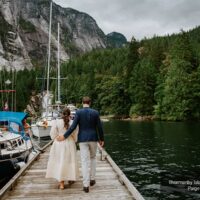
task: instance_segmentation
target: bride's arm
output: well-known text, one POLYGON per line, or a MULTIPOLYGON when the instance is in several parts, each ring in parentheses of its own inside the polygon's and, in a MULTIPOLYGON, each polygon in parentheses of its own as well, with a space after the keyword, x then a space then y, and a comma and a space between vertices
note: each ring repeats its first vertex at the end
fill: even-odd
POLYGON ((53 141, 58 135, 58 132, 56 120, 53 120, 52 122, 52 126, 50 132, 50 136, 53 141))

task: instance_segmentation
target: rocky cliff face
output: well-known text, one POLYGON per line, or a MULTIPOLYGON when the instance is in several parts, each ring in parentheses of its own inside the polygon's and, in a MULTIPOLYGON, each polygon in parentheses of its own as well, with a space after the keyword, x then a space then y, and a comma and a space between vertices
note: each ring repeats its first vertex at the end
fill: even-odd
MULTIPOLYGON (((1 0, 0 3, 0 71, 4 66, 7 69, 14 69, 18 70, 26 68, 30 70, 33 66, 45 64, 47 57, 48 36, 49 24, 50 0, 1 0)), ((52 28, 51 51, 52 56, 51 58, 51 62, 56 62, 57 50, 57 24, 59 21, 61 29, 60 33, 61 47, 60 56, 63 61, 87 51, 98 48, 106 48, 107 44, 107 39, 105 35, 98 26, 93 18, 86 14, 69 8, 63 8, 53 3, 52 20, 52 28)))

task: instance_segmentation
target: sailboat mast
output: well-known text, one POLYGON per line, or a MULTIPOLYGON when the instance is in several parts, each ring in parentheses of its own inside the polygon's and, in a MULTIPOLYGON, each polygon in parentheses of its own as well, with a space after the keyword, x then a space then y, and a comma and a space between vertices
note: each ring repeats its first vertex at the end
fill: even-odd
POLYGON ((51 0, 50 7, 50 15, 49 30, 49 34, 48 49, 48 59, 47 74, 47 94, 49 97, 49 79, 50 69, 50 65, 51 51, 50 52, 51 46, 51 30, 52 16, 52 2, 51 0))
POLYGON ((60 92, 60 23, 58 23, 58 54, 57 52, 58 61, 57 66, 58 64, 58 102, 61 103, 60 92))
POLYGON ((50 52, 51 48, 51 31, 52 15, 52 2, 51 0, 50 7, 50 14, 49 29, 49 34, 48 49, 48 58, 47 73, 47 92, 46 96, 47 94, 47 99, 46 104, 47 102, 46 109, 46 117, 48 114, 48 110, 49 94, 49 79, 50 69, 50 65, 51 51, 50 52))

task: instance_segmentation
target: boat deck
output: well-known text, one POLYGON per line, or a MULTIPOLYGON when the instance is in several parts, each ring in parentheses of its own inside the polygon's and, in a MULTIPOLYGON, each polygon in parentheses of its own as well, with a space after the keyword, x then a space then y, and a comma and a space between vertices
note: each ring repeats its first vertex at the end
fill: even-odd
MULTIPOLYGON (((31 161, 28 165, 17 174, 11 180, 0 192, 0 199, 5 200, 42 200, 66 200, 70 199, 81 200, 129 200, 133 199, 142 200, 144 199, 132 184, 118 167, 107 153, 102 149, 99 150, 97 156, 97 161, 96 184, 90 188, 90 193, 85 193, 82 189, 82 177, 80 177, 78 181, 71 185, 66 184, 64 190, 58 189, 58 182, 53 179, 46 179, 45 176, 47 163, 50 149, 51 145, 45 148, 43 153, 38 153, 31 161)), ((78 154, 79 161, 80 165, 80 156, 78 154)), ((79 169, 81 174, 81 164, 79 169)))

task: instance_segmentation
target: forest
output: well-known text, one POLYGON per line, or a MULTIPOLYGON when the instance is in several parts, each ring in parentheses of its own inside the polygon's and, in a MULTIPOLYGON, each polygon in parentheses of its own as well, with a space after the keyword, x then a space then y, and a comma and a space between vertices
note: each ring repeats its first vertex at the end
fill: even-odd
MULTIPOLYGON (((61 95, 62 103, 73 103, 80 107, 81 100, 83 96, 90 96, 92 100, 92 107, 99 110, 101 115, 113 115, 120 118, 143 116, 152 116, 154 119, 175 121, 200 120, 200 27, 197 27, 187 32, 183 31, 177 34, 162 36, 155 36, 152 38, 145 38, 138 42, 134 37, 127 45, 122 48, 114 48, 94 50, 93 51, 72 59, 62 64, 61 69, 61 77, 66 78, 61 80, 61 95)), ((26 70, 15 72, 16 88, 16 102, 17 111, 23 111, 28 103, 30 97, 31 91, 41 92, 45 87, 45 83, 37 77, 44 77, 45 73, 44 67, 40 66, 30 70, 26 70)), ((13 73, 2 69, 0 76, 1 80, 1 86, 0 90, 5 89, 3 85, 5 80, 12 79, 13 73)), ((50 80, 50 91, 56 91, 57 85, 55 80, 50 80)), ((56 77, 56 65, 51 67, 51 77, 56 77)), ((1 106, 6 98, 12 98, 1 94, 1 106)))

